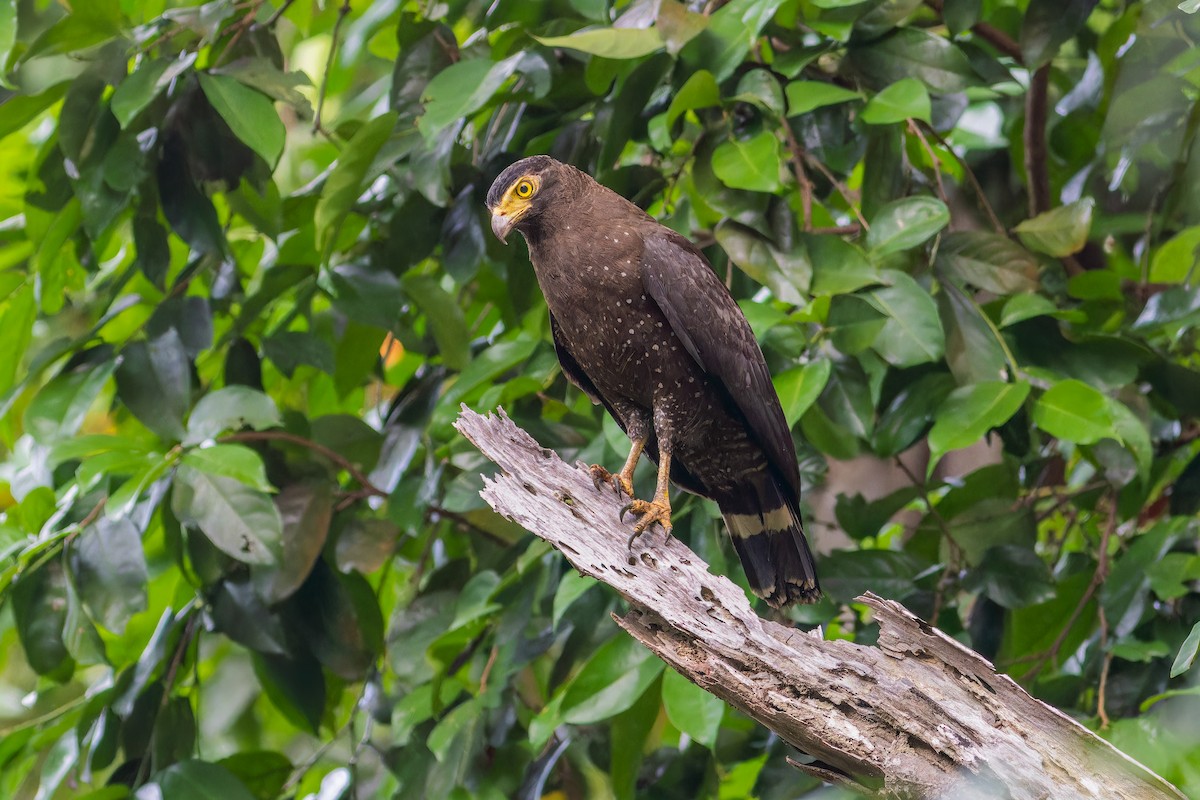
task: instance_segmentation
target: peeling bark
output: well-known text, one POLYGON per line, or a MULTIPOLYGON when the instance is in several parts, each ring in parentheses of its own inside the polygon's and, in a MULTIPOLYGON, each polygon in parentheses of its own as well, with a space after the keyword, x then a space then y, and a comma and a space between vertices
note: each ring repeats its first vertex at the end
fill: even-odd
POLYGON ((503 471, 485 484, 482 496, 495 510, 557 547, 577 570, 611 586, 629 602, 629 611, 617 620, 622 627, 680 673, 753 718, 816 761, 796 767, 879 798, 1011 798, 1015 800, 1115 800, 1184 798, 1175 788, 1062 713, 1036 699, 978 655, 908 612, 900 604, 869 594, 859 599, 871 608, 881 629, 877 647, 828 640, 757 617, 742 590, 724 577, 710 574, 708 565, 683 544, 654 528, 628 548, 629 527, 617 519, 622 502, 611 492, 595 490, 586 469, 564 463, 553 451, 543 448, 503 414, 484 417, 465 409, 455 426, 503 471))

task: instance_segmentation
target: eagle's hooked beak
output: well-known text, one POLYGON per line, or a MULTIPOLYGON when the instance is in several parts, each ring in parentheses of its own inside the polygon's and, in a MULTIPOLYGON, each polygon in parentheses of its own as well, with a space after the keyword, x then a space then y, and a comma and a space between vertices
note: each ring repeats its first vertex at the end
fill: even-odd
POLYGON ((506 238, 517 220, 500 211, 492 211, 491 228, 494 234, 502 243, 506 244, 506 238))

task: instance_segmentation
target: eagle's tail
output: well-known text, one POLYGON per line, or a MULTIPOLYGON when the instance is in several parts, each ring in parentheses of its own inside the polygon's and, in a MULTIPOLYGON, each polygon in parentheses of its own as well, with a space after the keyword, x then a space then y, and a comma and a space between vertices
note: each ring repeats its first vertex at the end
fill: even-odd
POLYGON ((804 534, 798 508, 769 473, 760 473, 752 483, 735 494, 720 498, 718 502, 736 550, 753 592, 775 608, 781 608, 797 603, 812 603, 821 597, 813 558, 804 534))

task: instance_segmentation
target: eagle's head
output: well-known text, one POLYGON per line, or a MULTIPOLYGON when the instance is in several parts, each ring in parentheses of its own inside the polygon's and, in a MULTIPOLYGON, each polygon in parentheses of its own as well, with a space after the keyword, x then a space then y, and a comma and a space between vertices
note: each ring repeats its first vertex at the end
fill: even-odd
POLYGON ((494 234, 504 243, 514 227, 528 236, 535 227, 545 211, 567 199, 570 185, 578 182, 579 171, 548 156, 540 155, 520 160, 506 168, 494 181, 487 194, 486 204, 492 215, 491 226, 494 234))

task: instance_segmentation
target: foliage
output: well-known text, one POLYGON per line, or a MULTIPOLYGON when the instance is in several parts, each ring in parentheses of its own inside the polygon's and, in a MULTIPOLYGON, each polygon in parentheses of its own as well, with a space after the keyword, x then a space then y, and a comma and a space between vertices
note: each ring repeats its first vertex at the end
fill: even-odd
MULTIPOLYGON (((491 179, 517 156, 546 151, 579 165, 704 246, 758 333, 797 438, 807 485, 823 486, 831 459, 904 457, 904 487, 886 496, 831 482, 840 536, 820 536, 826 600, 789 617, 868 644, 875 630, 853 596, 867 589, 899 600, 982 652, 1028 687, 1200 797, 1193 662, 1200 642, 1198 264, 1200 239, 1199 18, 1164 0, 734 0, 723 2, 560 0, 313 2, 118 0, 0 0, 0 408, 2 423, 0 794, 6 797, 229 797, 796 797, 815 789, 770 735, 669 671, 614 627, 619 602, 478 499, 485 463, 450 427, 460 405, 499 407, 564 456, 613 465, 624 456, 621 433, 559 376, 543 306, 522 245, 502 247, 488 234, 483 198, 491 179), (954 451, 987 440, 991 459, 967 470, 954 451)), ((710 505, 680 497, 674 530, 724 574, 743 581, 710 505)))

